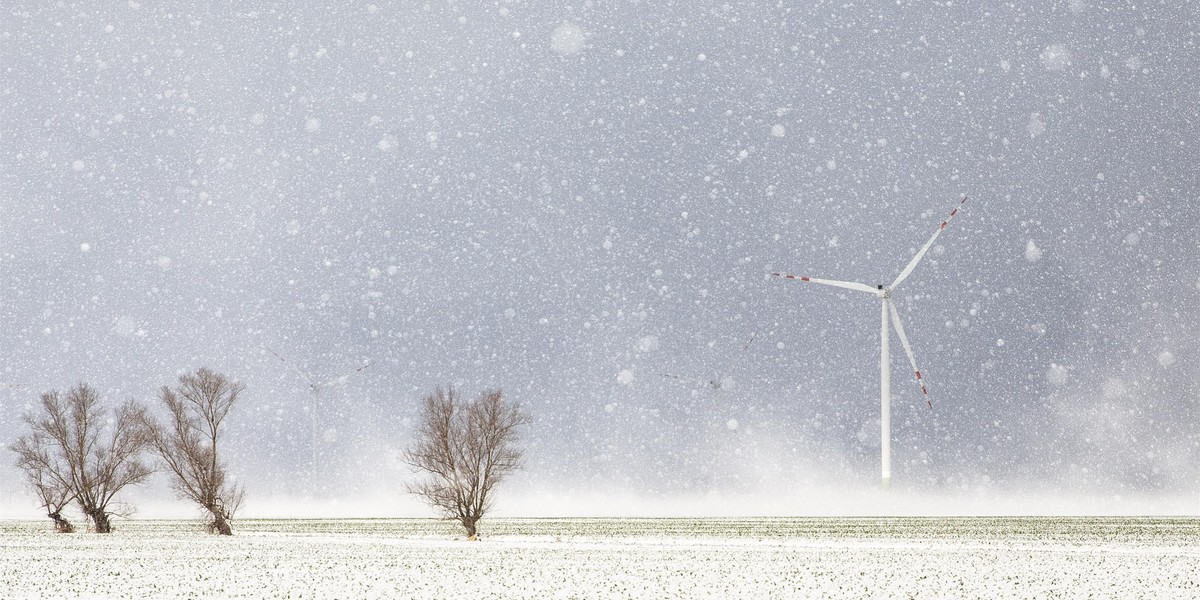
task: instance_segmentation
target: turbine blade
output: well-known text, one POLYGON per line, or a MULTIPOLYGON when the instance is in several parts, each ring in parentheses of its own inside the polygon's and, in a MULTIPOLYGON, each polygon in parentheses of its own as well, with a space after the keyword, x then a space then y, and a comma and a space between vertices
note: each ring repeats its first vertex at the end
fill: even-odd
POLYGON ((923 381, 921 373, 917 365, 913 351, 905 333, 899 314, 890 298, 886 300, 888 305, 894 326, 915 375, 917 383, 925 397, 928 406, 932 410, 932 405, 928 397, 928 391, 923 381))
POLYGON ((930 238, 906 266, 891 285, 889 288, 894 290, 902 281, 908 277, 931 247, 936 239, 949 223, 960 211, 963 204, 967 201, 967 197, 964 196, 957 207, 954 208, 950 214, 938 227, 930 238))
POLYGON ((867 285, 855 282, 849 282, 816 278, 812 277, 795 275, 776 272, 772 272, 771 275, 781 278, 816 283, 844 288, 873 294, 877 294, 877 289, 867 285))
POLYGON ((747 353, 746 352, 757 336, 757 331, 751 335, 746 343, 742 346, 741 351, 731 359, 724 373, 718 373, 717 375, 719 379, 716 381, 722 381, 726 377, 732 377, 734 369, 735 369, 740 365, 747 353))
POLYGON ((660 375, 666 378, 673 379, 678 381, 689 382, 694 382, 699 381, 699 379, 688 376, 677 374, 660 373, 660 375))
POLYGON ((705 380, 700 378, 674 374, 660 373, 661 376, 683 382, 687 384, 691 384, 712 387, 715 389, 719 389, 719 387, 713 385, 714 382, 710 380, 705 380))
POLYGON ((327 381, 316 387, 324 388, 332 385, 336 385, 344 383, 347 381, 349 377, 362 371, 373 364, 368 362, 362 366, 348 372, 340 376, 327 381))
POLYGON ((263 345, 262 347, 288 366, 311 386, 316 385, 312 378, 297 367, 285 359, 273 350, 263 345))

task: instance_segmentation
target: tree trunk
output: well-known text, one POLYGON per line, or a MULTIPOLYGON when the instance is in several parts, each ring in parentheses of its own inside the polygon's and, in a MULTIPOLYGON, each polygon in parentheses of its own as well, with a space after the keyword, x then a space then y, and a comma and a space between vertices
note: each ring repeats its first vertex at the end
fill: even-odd
POLYGON ((476 528, 477 519, 471 518, 463 518, 461 522, 467 532, 468 538, 473 541, 477 540, 477 526, 476 528))
POLYGON ((209 529, 210 533, 222 535, 232 535, 231 527, 222 510, 218 509, 210 509, 212 519, 209 524, 209 529))
POLYGON ((91 516, 93 523, 95 532, 105 534, 112 533, 111 524, 109 517, 103 509, 96 509, 91 512, 91 516))
POLYGON ((47 515, 54 521, 56 533, 74 533, 76 528, 65 518, 61 516, 61 513, 56 511, 47 515))

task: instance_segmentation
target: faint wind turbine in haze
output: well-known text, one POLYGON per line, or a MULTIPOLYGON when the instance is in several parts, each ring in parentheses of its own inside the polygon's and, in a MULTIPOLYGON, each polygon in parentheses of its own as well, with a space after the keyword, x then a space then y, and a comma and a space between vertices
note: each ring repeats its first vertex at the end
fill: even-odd
POLYGON ((317 475, 318 431, 318 411, 321 391, 329 387, 345 383, 350 377, 364 370, 373 364, 369 362, 340 376, 318 384, 313 378, 270 348, 263 346, 263 348, 287 365, 308 385, 310 396, 311 442, 311 467, 313 475, 317 475))
POLYGON ((727 380, 732 382, 732 374, 734 369, 745 355, 747 350, 757 335, 756 331, 742 347, 740 352, 733 357, 723 373, 718 373, 716 379, 707 379, 677 374, 660 373, 663 377, 680 381, 697 384, 704 386, 715 392, 719 392, 728 387, 727 380))
POLYGON ((909 276, 931 247, 936 239, 949 223, 960 211, 968 197, 963 197, 959 204, 937 228, 934 233, 889 286, 880 284, 875 287, 860 283, 815 278, 775 272, 771 274, 777 277, 839 287, 873 294, 881 300, 881 347, 880 366, 881 388, 881 473, 884 487, 890 485, 891 475, 890 403, 889 322, 890 318, 915 374, 916 380, 930 408, 932 408, 924 382, 892 298, 893 291, 909 276))
MULTIPOLYGON (((23 386, 22 384, 7 382, 0 382, 0 388, 6 389, 7 404, 15 406, 13 399, 15 390, 23 386)), ((0 411, 1 412, 8 412, 6 411, 0 411)))

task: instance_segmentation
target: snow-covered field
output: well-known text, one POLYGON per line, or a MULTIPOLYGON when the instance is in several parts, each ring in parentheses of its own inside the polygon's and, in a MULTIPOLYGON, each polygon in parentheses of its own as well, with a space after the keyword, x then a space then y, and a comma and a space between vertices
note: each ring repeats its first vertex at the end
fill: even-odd
POLYGON ((247 520, 236 522, 236 536, 224 539, 205 535, 197 523, 176 521, 122 521, 113 535, 49 533, 48 521, 0 521, 0 598, 873 598, 1017 598, 1200 598, 1200 520, 1184 518, 757 518, 753 519, 513 519, 484 521, 482 542, 466 542, 449 523, 427 520, 247 520))

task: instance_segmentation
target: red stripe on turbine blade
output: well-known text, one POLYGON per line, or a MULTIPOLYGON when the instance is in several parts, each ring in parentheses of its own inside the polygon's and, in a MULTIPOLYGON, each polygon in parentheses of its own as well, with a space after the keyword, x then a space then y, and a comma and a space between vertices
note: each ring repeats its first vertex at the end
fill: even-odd
POLYGON ((801 281, 805 281, 806 282, 810 281, 810 278, 806 276, 801 276, 800 279, 801 281))
POLYGON ((918 370, 919 371, 915 371, 916 376, 919 381, 922 377, 920 371, 918 370))
POLYGON ((922 386, 922 390, 924 395, 928 395, 928 394, 927 390, 925 386, 922 386))
POLYGON ((932 409, 932 406, 931 401, 927 400, 927 404, 930 409, 932 409))
POLYGON ((958 211, 958 208, 955 208, 950 214, 951 217, 954 217, 958 211))
POLYGON ((940 229, 944 229, 947 225, 947 221, 943 221, 940 226, 940 229))

